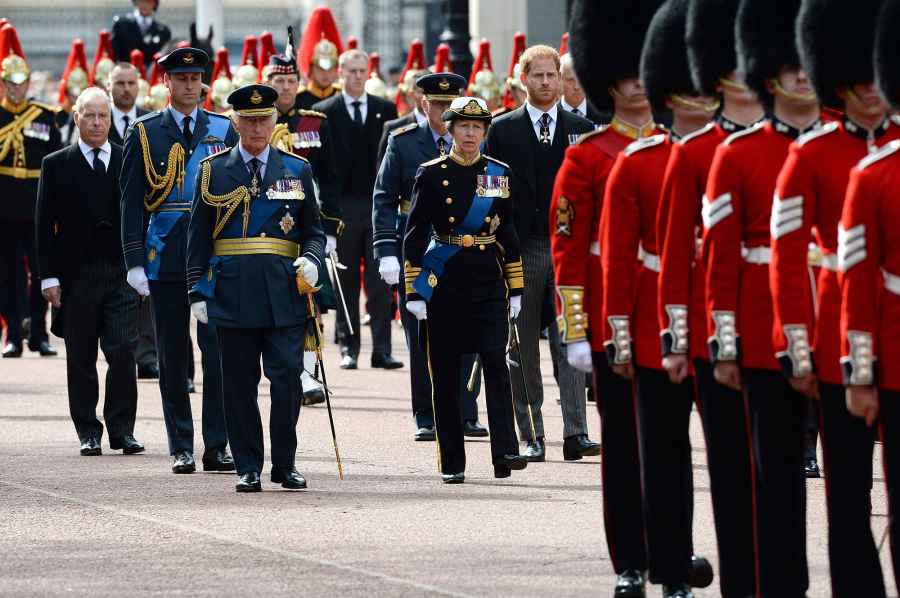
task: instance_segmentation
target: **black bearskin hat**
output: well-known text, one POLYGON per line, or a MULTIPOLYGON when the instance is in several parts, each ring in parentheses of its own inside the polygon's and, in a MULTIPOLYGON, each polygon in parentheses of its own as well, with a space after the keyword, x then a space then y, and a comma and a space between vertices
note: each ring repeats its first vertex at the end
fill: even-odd
POLYGON ((689 0, 686 31, 687 54, 694 86, 701 94, 711 96, 716 95, 719 81, 727 76, 737 68, 737 59, 735 49, 735 20, 740 0, 689 0))
POLYGON ((897 31, 900 26, 900 0, 886 0, 879 18, 875 39, 874 67, 876 80, 884 98, 896 109, 900 106, 900 36, 897 35, 897 31))
POLYGON ((685 35, 688 0, 666 0, 654 16, 647 31, 640 63, 640 73, 648 99, 654 112, 660 113, 666 110, 665 99, 671 94, 695 95, 696 91, 693 84, 687 60, 685 35))
POLYGON ((736 40, 739 78, 754 92, 765 106, 772 106, 773 99, 767 88, 767 82, 777 77, 782 68, 799 68, 800 64, 795 37, 795 22, 800 6, 800 0, 741 0, 737 15, 736 40))
POLYGON ((803 0, 796 25, 796 38, 801 61, 821 103, 833 108, 843 109, 843 103, 836 93, 837 88, 858 83, 871 83, 874 79, 872 56, 874 45, 873 33, 883 0, 854 0, 851 7, 843 0, 803 0))
POLYGON ((575 0, 571 13, 569 48, 576 73, 588 99, 597 110, 609 112, 613 110, 613 103, 608 91, 617 81, 639 76, 640 56, 646 30, 652 17, 661 4, 663 0, 575 0))

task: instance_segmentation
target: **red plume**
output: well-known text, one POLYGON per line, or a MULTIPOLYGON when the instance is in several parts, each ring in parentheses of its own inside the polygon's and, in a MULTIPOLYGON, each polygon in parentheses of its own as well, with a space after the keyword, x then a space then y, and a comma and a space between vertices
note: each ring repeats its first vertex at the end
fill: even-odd
POLYGON ((114 55, 112 50, 110 32, 106 30, 100 30, 98 37, 98 46, 89 75, 89 81, 91 85, 94 85, 97 66, 104 57, 114 61, 114 55))
MULTIPOLYGON (((521 56, 524 52, 526 48, 526 35, 518 31, 514 36, 514 45, 508 72, 508 78, 511 78, 515 76, 515 68, 518 63, 521 56)), ((507 86, 504 96, 504 106, 511 109, 514 105, 514 103, 511 92, 507 86)))
POLYGON ((562 56, 568 52, 568 44, 569 36, 568 32, 563 33, 559 50, 559 55, 562 56))
POLYGON ((244 40, 244 42, 240 65, 250 64, 259 68, 257 51, 257 37, 252 35, 247 35, 244 40))
POLYGON ((273 39, 273 34, 268 31, 264 31, 259 38, 259 52, 257 66, 259 70, 260 81, 262 76, 262 70, 268 63, 271 56, 278 53, 275 47, 273 39))
POLYGON ((309 76, 309 70, 315 47, 324 37, 333 43, 337 49, 338 57, 345 51, 333 16, 330 9, 321 5, 312 11, 308 20, 302 37, 298 55, 298 67, 304 76, 309 76))
POLYGON ((350 36, 347 41, 347 50, 356 49, 358 49, 358 39, 354 36, 350 36))
MULTIPOLYGON (((229 53, 227 49, 223 46, 216 51, 215 61, 210 81, 210 85, 220 77, 225 77, 229 79, 233 78, 230 68, 229 53)), ((206 95, 205 107, 208 111, 213 109, 212 100, 212 94, 211 92, 206 95)))
POLYGON ((146 79, 146 72, 144 60, 144 56, 142 51, 137 49, 133 49, 131 53, 130 58, 130 62, 139 72, 139 77, 142 79, 146 79))
POLYGON ((151 87, 157 84, 161 81, 162 77, 162 68, 159 64, 159 60, 161 57, 161 52, 154 53, 150 77, 148 82, 151 87))
POLYGON ((445 43, 440 43, 436 50, 435 63, 433 69, 435 73, 449 72, 453 72, 453 66, 450 57, 450 49, 449 45, 445 43))
POLYGON ((478 53, 473 65, 468 84, 468 86, 472 86, 474 84, 476 75, 480 70, 493 70, 492 65, 490 51, 490 42, 486 39, 482 39, 479 45, 478 53))
POLYGON ((59 105, 63 105, 67 98, 67 89, 69 77, 72 71, 76 68, 80 68, 86 73, 88 73, 87 63, 84 45, 84 41, 80 38, 73 40, 65 70, 60 81, 58 100, 59 105))

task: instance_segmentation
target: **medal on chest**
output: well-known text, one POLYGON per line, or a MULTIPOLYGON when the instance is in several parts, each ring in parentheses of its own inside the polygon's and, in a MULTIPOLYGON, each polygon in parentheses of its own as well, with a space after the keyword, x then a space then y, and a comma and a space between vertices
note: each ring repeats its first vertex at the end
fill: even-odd
POLYGON ((295 220, 290 213, 286 213, 281 220, 279 224, 282 231, 286 235, 292 230, 295 224, 295 220))
POLYGON ((477 183, 476 194, 483 197, 492 197, 509 198, 509 185, 507 176, 495 175, 477 175, 477 183))
POLYGON ((290 177, 286 177, 273 183, 266 192, 266 196, 269 200, 282 201, 300 201, 305 199, 305 195, 301 179, 290 177))

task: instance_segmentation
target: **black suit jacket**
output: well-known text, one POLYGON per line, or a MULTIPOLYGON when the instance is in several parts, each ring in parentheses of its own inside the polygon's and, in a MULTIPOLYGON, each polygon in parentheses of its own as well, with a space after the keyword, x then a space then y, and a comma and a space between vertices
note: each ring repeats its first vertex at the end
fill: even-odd
POLYGON ((513 179, 514 222, 519 238, 523 243, 529 238, 535 217, 546 215, 550 204, 552 188, 538 189, 537 169, 551 173, 554 179, 562 163, 566 149, 577 137, 594 129, 592 122, 561 109, 557 110, 557 120, 551 150, 544 156, 537 156, 536 133, 527 109, 524 105, 496 119, 489 129, 485 151, 487 155, 506 163, 511 167, 513 179))
POLYGON ((379 168, 386 152, 388 141, 391 131, 416 122, 415 113, 411 112, 403 116, 389 121, 384 124, 383 132, 379 142, 378 153, 378 160, 379 168))
MULTIPOLYGON (((120 145, 120 146, 124 145, 124 138, 120 136, 117 130, 114 122, 111 122, 109 133, 109 141, 113 144, 120 145)), ((136 109, 136 119, 148 114, 149 111, 138 107, 136 109)), ((133 121, 129 124, 129 128, 135 122, 133 121)))
MULTIPOLYGON (((367 186, 371 195, 378 167, 378 149, 383 131, 384 123, 397 118, 396 106, 386 100, 367 93, 367 111, 364 125, 365 149, 361 155, 353 155, 351 137, 356 132, 356 126, 346 108, 342 92, 335 95, 314 105, 313 109, 326 114, 330 125, 339 180, 347 181, 346 168, 360 160, 367 166, 367 186)), ((342 193, 346 186, 347 182, 342 182, 342 193)))
POLYGON ((171 40, 171 32, 169 27, 159 22, 154 18, 146 34, 142 34, 141 30, 133 14, 114 16, 111 34, 111 41, 115 61, 130 62, 130 54, 133 49, 138 49, 143 52, 145 65, 153 65, 153 54, 160 51, 164 45, 171 40))

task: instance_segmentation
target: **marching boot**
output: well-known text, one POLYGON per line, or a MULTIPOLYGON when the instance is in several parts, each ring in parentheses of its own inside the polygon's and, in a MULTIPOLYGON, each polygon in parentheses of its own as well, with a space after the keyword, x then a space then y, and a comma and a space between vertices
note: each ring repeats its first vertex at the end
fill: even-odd
POLYGON ((303 370, 301 374, 301 382, 303 394, 302 405, 306 406, 318 404, 325 402, 326 398, 321 384, 313 377, 312 373, 316 371, 317 364, 315 352, 307 351, 303 355, 303 370))
POLYGON ((614 594, 614 598, 645 598, 645 580, 642 572, 635 570, 626 570, 617 576, 614 594))
POLYGON ((714 572, 711 563, 705 557, 693 555, 691 558, 691 568, 688 581, 690 587, 701 588, 706 588, 712 584, 714 577, 714 572))

